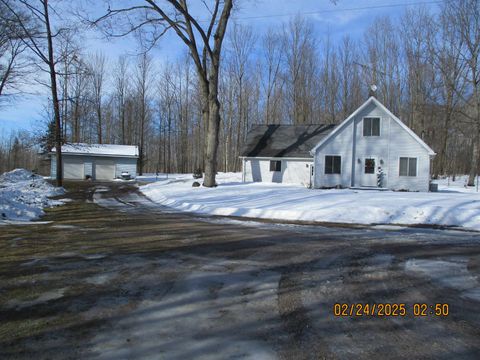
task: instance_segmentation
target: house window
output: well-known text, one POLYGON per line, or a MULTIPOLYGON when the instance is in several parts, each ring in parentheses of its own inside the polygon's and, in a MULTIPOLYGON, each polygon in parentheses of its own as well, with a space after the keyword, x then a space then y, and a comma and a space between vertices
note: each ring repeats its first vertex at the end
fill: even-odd
POLYGON ((417 158, 400 157, 399 171, 399 175, 402 176, 417 176, 417 158))
POLYGON ((270 163, 270 171, 273 172, 280 172, 281 170, 281 161, 273 160, 271 160, 270 163))
POLYGON ((376 117, 367 117, 363 119, 363 136, 380 136, 380 118, 376 117))
POLYGON ((325 174, 340 174, 341 172, 341 156, 325 156, 325 174))

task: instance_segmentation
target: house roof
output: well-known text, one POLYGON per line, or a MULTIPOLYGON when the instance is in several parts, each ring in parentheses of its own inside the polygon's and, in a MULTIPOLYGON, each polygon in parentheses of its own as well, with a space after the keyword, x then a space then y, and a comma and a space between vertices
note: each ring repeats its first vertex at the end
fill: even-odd
POLYGON ((332 136, 343 129, 353 118, 370 104, 373 103, 381 109, 391 117, 395 121, 411 136, 423 147, 425 148, 430 156, 436 155, 436 153, 417 135, 377 99, 373 96, 372 96, 366 101, 346 119, 335 128, 329 135, 325 137, 320 141, 312 148, 310 152, 313 156, 317 148, 323 144, 332 136))
MULTIPOLYGON (((73 155, 84 155, 101 156, 124 157, 139 157, 138 147, 133 145, 125 145, 103 144, 70 143, 66 143, 61 147, 62 154, 73 155)), ((56 149, 52 148, 52 153, 55 153, 56 149)))
POLYGON ((324 138, 333 130, 335 125, 315 124, 317 125, 258 125, 252 128, 247 135, 246 142, 241 152, 240 156, 245 157, 272 157, 311 158, 310 150, 324 138))

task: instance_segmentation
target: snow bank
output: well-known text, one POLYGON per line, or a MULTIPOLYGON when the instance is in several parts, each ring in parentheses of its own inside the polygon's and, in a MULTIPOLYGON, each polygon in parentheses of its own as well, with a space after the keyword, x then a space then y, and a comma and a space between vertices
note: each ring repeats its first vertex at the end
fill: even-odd
POLYGON ((56 188, 48 183, 40 176, 34 174, 24 169, 16 169, 0 176, 0 223, 7 221, 27 221, 37 218, 43 214, 43 208, 62 204, 62 201, 49 199, 49 197, 62 194, 65 192, 63 188, 56 188))
POLYGON ((402 192, 346 189, 338 190, 313 190, 298 186, 272 183, 241 183, 241 173, 220 173, 217 178, 219 186, 215 188, 192 188, 193 177, 183 176, 179 179, 164 179, 141 187, 141 191, 154 202, 181 210, 206 214, 271 219, 366 224, 425 224, 463 227, 480 230, 480 195, 472 189, 450 189, 441 183, 439 193, 402 192))

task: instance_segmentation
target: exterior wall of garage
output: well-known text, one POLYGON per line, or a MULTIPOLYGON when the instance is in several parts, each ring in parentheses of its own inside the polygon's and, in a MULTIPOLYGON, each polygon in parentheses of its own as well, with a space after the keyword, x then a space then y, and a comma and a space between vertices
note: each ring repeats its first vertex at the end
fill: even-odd
MULTIPOLYGON (((137 159, 135 158, 112 157, 104 156, 73 155, 72 155, 62 154, 63 163, 70 158, 80 159, 83 164, 84 168, 84 177, 89 176, 95 180, 94 167, 95 169, 95 160, 98 159, 107 160, 111 161, 115 163, 115 178, 120 177, 123 172, 128 172, 132 177, 136 177, 137 173, 137 159)), ((51 161, 50 176, 55 179, 56 176, 56 159, 55 155, 51 155, 51 161)))

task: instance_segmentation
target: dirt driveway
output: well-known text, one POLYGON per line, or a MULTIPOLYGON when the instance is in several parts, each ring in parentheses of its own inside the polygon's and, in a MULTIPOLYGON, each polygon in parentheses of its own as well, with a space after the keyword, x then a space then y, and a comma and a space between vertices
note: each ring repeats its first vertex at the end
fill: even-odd
POLYGON ((364 229, 266 224, 217 218, 201 218, 154 207, 130 185, 72 185, 68 196, 73 200, 64 206, 50 210, 41 222, 29 225, 0 227, 0 359, 61 359, 76 358, 113 359, 358 359, 413 358, 434 359, 476 359, 480 353, 480 235, 476 233, 422 229, 386 228, 364 229), (345 309, 347 316, 334 316, 334 303, 405 304, 406 316, 350 315, 350 308, 345 309), (421 304, 433 305, 448 304, 448 316, 434 316, 429 306, 423 316, 414 316, 414 308, 422 313, 421 304))

